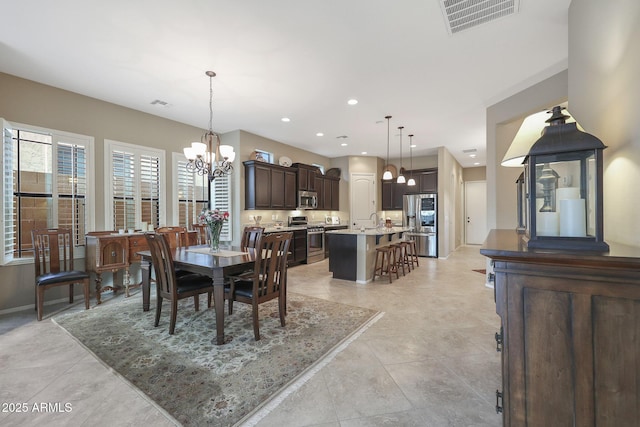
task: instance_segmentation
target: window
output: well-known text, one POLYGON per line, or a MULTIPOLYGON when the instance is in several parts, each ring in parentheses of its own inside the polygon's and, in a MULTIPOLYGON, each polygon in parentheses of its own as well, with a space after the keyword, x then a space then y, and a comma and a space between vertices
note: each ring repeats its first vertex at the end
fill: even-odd
POLYGON ((71 228, 75 247, 74 256, 84 257, 84 239, 86 231, 93 227, 95 200, 89 196, 95 192, 90 190, 93 185, 93 177, 87 173, 93 170, 93 138, 74 134, 26 125, 14 124, 1 120, 3 132, 1 156, 3 168, 2 205, 3 216, 2 251, 0 255, 0 264, 6 264, 16 260, 33 258, 31 231, 37 228, 71 228))
POLYGON ((108 214, 105 220, 105 227, 113 229, 139 229, 151 225, 156 228, 165 223, 165 199, 161 197, 165 179, 162 171, 165 170, 164 151, 147 147, 108 140, 105 140, 105 157, 107 161, 106 170, 109 175, 105 181, 107 187, 105 204, 108 214))
POLYGON ((187 161, 184 155, 177 153, 173 153, 173 166, 174 176, 173 180, 177 187, 176 196, 177 201, 174 205, 173 217, 178 219, 178 225, 190 228, 192 224, 198 222, 198 216, 203 209, 207 208, 209 198, 207 193, 208 189, 207 177, 186 171, 186 167, 187 161))
MULTIPOLYGON (((174 218, 178 218, 179 225, 190 228, 192 223, 198 222, 198 216, 202 210, 208 207, 209 196, 207 193, 209 188, 208 177, 186 171, 187 161, 183 154, 173 153, 173 165, 174 181, 176 185, 175 196, 174 218)), ((211 208, 231 212, 231 177, 227 175, 215 179, 211 184, 212 199, 211 208)), ((232 241, 232 230, 231 221, 227 221, 223 226, 220 239, 226 241, 232 241)))

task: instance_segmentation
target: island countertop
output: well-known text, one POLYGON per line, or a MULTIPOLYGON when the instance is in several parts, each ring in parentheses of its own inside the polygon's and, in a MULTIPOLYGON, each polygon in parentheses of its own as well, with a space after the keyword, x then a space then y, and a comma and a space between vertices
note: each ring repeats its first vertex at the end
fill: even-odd
POLYGON ((399 233, 403 233, 408 232, 412 229, 403 227, 394 227, 390 228, 382 227, 380 228, 366 228, 363 232, 359 229, 352 229, 330 230, 325 231, 325 233, 337 234, 354 235, 372 236, 389 235, 399 233))

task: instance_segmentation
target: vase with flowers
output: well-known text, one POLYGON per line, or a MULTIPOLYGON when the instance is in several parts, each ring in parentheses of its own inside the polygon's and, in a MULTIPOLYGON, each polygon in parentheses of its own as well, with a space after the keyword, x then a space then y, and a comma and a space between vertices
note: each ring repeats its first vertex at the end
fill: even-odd
POLYGON ((228 211, 223 212, 218 209, 211 210, 205 209, 199 214, 199 223, 208 225, 208 229, 210 238, 210 248, 211 252, 218 252, 219 248, 220 236, 224 222, 228 221, 229 215, 228 211))

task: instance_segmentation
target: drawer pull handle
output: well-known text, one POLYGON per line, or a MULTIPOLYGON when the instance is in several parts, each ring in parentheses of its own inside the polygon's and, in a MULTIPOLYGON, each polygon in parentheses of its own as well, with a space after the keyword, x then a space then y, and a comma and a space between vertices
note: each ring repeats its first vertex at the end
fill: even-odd
POLYGON ((501 352, 502 351, 503 343, 503 328, 502 325, 499 334, 497 331, 495 334, 496 346, 496 350, 497 352, 501 352))
POLYGON ((495 410, 496 408, 496 413, 499 414, 503 412, 503 407, 499 404, 501 403, 500 400, 501 400, 503 396, 501 392, 498 390, 496 390, 496 403, 495 410))

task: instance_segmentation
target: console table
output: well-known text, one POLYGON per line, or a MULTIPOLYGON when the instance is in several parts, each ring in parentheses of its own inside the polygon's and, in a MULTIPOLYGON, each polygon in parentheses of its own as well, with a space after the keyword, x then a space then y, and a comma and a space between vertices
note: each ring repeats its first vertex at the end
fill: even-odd
POLYGON ((595 253, 574 251, 528 250, 516 230, 492 230, 479 252, 492 260, 494 269, 496 310, 501 319, 501 330, 496 334, 497 348, 502 354, 502 390, 496 390, 496 412, 502 412, 504 426, 635 426, 640 418, 640 286, 640 248, 610 244, 610 253, 595 253))
MULTIPOLYGON (((116 292, 124 287, 127 298, 130 289, 140 287, 143 283, 131 284, 130 268, 131 264, 140 262, 141 259, 137 252, 150 249, 142 232, 119 234, 115 231, 97 231, 88 233, 85 237, 86 245, 85 268, 87 272, 95 274, 95 284, 97 304, 101 304, 101 293, 110 290, 116 292), (107 272, 115 273, 119 271, 124 271, 123 286, 117 285, 115 279, 112 285, 102 287, 102 273, 107 272)), ((188 231, 182 242, 183 246, 197 245, 197 231, 188 231)))

